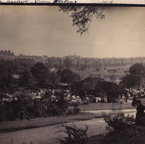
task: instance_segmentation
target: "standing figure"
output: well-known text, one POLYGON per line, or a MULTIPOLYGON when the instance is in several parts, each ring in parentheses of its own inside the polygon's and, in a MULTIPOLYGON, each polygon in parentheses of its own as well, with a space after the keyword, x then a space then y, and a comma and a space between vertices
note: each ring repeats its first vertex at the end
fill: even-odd
POLYGON ((137 110, 136 116, 136 120, 138 120, 138 118, 141 118, 145 116, 144 109, 145 111, 145 106, 143 105, 142 105, 140 100, 137 100, 137 106, 136 110, 137 110))
POLYGON ((137 103, 137 100, 135 95, 132 101, 132 106, 135 107, 136 107, 137 103))

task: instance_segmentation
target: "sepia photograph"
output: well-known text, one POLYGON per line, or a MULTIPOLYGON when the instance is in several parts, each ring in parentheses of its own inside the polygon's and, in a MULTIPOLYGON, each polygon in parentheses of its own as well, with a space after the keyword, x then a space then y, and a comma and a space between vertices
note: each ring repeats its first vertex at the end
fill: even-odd
POLYGON ((0 5, 0 100, 0 144, 145 144, 145 76, 145 6, 105 5, 93 4, 87 5, 67 4, 65 5, 0 5))

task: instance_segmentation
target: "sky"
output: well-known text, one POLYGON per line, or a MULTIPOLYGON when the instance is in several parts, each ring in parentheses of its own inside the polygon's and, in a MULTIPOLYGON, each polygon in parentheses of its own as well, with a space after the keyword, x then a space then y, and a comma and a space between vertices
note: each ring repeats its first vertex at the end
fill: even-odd
POLYGON ((104 14, 106 19, 97 19, 94 16, 89 29, 89 33, 86 33, 81 36, 77 31, 77 27, 72 26, 72 20, 67 13, 60 12, 58 6, 0 6, 0 50, 11 50, 16 55, 22 54, 27 55, 37 55, 39 56, 46 55, 49 57, 61 57, 74 54, 84 57, 102 58, 106 57, 109 58, 114 57, 118 58, 123 57, 145 57, 145 7, 105 7, 104 14))

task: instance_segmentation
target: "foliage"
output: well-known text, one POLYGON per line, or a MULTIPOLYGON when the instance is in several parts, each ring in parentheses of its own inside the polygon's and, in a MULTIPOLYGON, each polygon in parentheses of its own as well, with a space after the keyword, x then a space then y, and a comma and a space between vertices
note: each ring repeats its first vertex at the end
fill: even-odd
POLYGON ((12 88, 14 81, 11 71, 9 71, 9 69, 7 65, 5 65, 5 63, 1 61, 0 64, 0 88, 2 92, 7 93, 12 91, 12 88))
POLYGON ((67 69, 69 69, 72 63, 73 62, 69 59, 67 57, 64 61, 64 64, 67 69))
POLYGON ((69 69, 65 69, 61 71, 60 78, 60 82, 64 83, 68 83, 68 84, 72 85, 80 81, 80 76, 78 74, 74 73, 70 70, 69 69))
POLYGON ((80 114, 81 112, 80 107, 79 109, 76 105, 73 110, 73 114, 80 114))
MULTIPOLYGON (((64 99, 64 95, 63 91, 61 92, 59 92, 57 97, 57 101, 51 101, 50 97, 50 93, 46 94, 44 98, 40 99, 33 99, 29 96, 23 95, 25 94, 20 94, 17 96, 17 100, 15 99, 14 99, 10 102, 7 101, 5 102, 0 103, 0 122, 7 121, 19 120, 36 118, 39 117, 55 116, 59 116, 65 114, 66 114, 67 110, 69 106, 68 102, 64 99), (46 97, 48 97, 48 100, 46 100, 46 97)), ((1 93, 1 99, 6 96, 4 94, 2 95, 1 93)))
POLYGON ((80 114, 81 113, 81 109, 79 108, 77 107, 79 106, 74 106, 73 110, 68 110, 67 115, 73 115, 80 114))
POLYGON ((60 78, 58 73, 56 72, 57 73, 52 72, 49 74, 49 78, 51 85, 50 83, 50 88, 56 88, 57 85, 59 81, 59 77, 60 78))
POLYGON ((145 126, 145 117, 138 117, 136 121, 137 125, 141 126, 145 126))
POLYGON ((33 76, 29 69, 25 69, 19 79, 19 86, 30 88, 32 89, 36 87, 37 82, 35 78, 33 76))
POLYGON ((69 105, 68 101, 64 99, 65 95, 63 91, 60 91, 58 94, 59 98, 58 96, 58 101, 56 103, 57 106, 65 113, 69 106, 69 105))
POLYGON ((66 114, 67 110, 69 106, 69 105, 68 101, 64 99, 64 95, 65 96, 63 91, 61 91, 57 93, 57 97, 56 101, 52 101, 48 103, 47 104, 47 111, 48 115, 55 115, 56 116, 66 114))
POLYGON ((127 74, 124 78, 123 76, 121 83, 120 81, 120 85, 121 85, 128 88, 137 87, 139 89, 142 84, 143 84, 145 76, 145 66, 140 63, 137 63, 133 65, 129 68, 129 74, 127 74))
POLYGON ((137 64, 132 65, 129 70, 130 75, 133 75, 136 80, 136 86, 139 88, 142 83, 142 82, 145 77, 145 66, 140 63, 135 63, 137 64))
POLYGON ((86 144, 88 140, 87 134, 88 128, 88 127, 87 125, 85 129, 84 129, 76 127, 75 125, 69 126, 65 124, 61 124, 63 125, 61 126, 63 129, 56 132, 56 133, 61 132, 65 132, 63 133, 67 134, 67 137, 64 137, 64 140, 57 138, 58 141, 56 142, 59 142, 61 144, 86 144))
POLYGON ((129 114, 126 116, 122 113, 118 114, 117 116, 111 117, 111 115, 106 115, 105 113, 103 114, 105 122, 109 125, 106 126, 106 129, 107 133, 105 134, 104 135, 102 142, 102 144, 117 144, 115 143, 120 144, 127 143, 128 140, 134 136, 138 135, 140 132, 140 130, 136 128, 135 121, 135 119, 133 115, 131 117, 129 114))
POLYGON ((36 78, 38 86, 41 88, 45 88, 49 87, 50 83, 49 77, 49 73, 50 73, 47 67, 42 63, 39 62, 37 63, 31 67, 31 71, 34 77, 36 78))
POLYGON ((132 76, 134 75, 127 74, 127 75, 121 78, 121 80, 120 85, 127 88, 131 88, 135 87, 136 83, 136 77, 132 76))
POLYGON ((60 11, 66 12, 68 15, 69 11, 71 13, 70 16, 72 19, 72 23, 73 23, 72 25, 77 27, 78 28, 77 32, 81 34, 81 35, 86 32, 88 32, 89 27, 93 17, 94 16, 101 19, 105 18, 105 16, 103 14, 104 7, 95 5, 91 6, 80 6, 73 4, 75 5, 58 6, 60 7, 60 11))

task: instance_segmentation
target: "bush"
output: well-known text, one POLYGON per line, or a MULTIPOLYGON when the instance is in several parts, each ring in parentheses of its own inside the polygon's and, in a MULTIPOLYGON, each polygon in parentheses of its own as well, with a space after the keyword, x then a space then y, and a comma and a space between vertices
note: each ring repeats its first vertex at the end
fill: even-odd
POLYGON ((67 137, 64 137, 64 140, 57 138, 57 142, 59 142, 61 144, 86 144, 88 140, 87 134, 88 128, 88 127, 87 125, 85 129, 84 129, 76 127, 75 125, 69 126, 65 124, 61 124, 63 125, 61 127, 64 129, 56 132, 56 133, 61 132, 65 132, 63 133, 67 134, 67 137))
POLYGON ((68 101, 64 99, 65 95, 63 91, 62 91, 58 93, 59 97, 58 102, 56 102, 56 105, 64 112, 66 112, 69 106, 69 102, 68 101))
POLYGON ((32 119, 38 117, 56 116, 60 116, 61 115, 66 114, 66 112, 69 106, 68 102, 64 99, 64 94, 63 92, 59 92, 58 95, 58 100, 56 101, 50 102, 52 101, 44 101, 42 98, 41 100, 37 99, 32 99, 31 97, 27 96, 24 94, 20 94, 17 96, 17 100, 14 99, 10 102, 7 101, 0 103, 0 122, 9 121, 19 120, 28 119, 32 119))
POLYGON ((73 115, 80 114, 81 113, 81 109, 75 106, 74 105, 74 109, 72 110, 67 110, 69 111, 65 114, 69 115, 73 115))
POLYGON ((109 125, 105 127, 107 132, 104 136, 102 142, 104 144, 123 144, 127 143, 128 140, 133 137, 139 134, 140 132, 140 130, 136 128, 135 121, 135 120, 134 116, 130 116, 130 115, 125 116, 123 113, 119 114, 118 115, 113 117, 113 119, 110 115, 106 115, 105 113, 103 114, 105 122, 109 125))
POLYGON ((80 108, 76 107, 74 107, 73 112, 73 114, 80 114, 81 112, 80 108))
POLYGON ((50 103, 49 105, 48 103, 47 110, 47 114, 50 116, 60 116, 64 114, 62 113, 64 113, 62 109, 59 108, 56 104, 52 103, 50 103))
POLYGON ((145 117, 138 117, 136 120, 136 124, 140 126, 145 126, 145 117))

